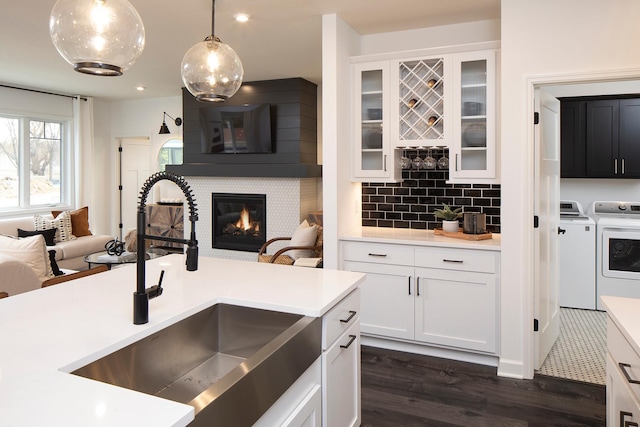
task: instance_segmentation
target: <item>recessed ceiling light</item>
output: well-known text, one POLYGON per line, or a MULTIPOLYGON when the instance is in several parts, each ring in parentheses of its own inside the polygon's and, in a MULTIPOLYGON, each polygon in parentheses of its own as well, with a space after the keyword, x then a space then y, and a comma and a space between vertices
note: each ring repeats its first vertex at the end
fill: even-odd
POLYGON ((136 89, 138 91, 143 91, 147 88, 143 86, 137 86, 136 89))
POLYGON ((249 19, 249 15, 245 14, 236 14, 234 17, 237 22, 247 22, 249 19))

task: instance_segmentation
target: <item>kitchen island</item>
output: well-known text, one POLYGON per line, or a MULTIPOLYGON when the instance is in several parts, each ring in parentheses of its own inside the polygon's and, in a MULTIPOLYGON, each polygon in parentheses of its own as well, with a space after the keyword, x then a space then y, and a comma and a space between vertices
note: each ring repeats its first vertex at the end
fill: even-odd
POLYGON ((3 425, 12 426, 28 425, 131 425, 176 426, 187 425, 194 417, 193 407, 73 375, 72 371, 218 303, 222 303, 316 317, 321 317, 356 288, 364 277, 359 273, 294 267, 200 257, 198 271, 185 272, 183 255, 170 255, 146 262, 147 287, 154 285, 164 269, 163 295, 149 302, 149 324, 134 325, 132 319, 132 304, 136 271, 133 265, 0 300, 0 326, 2 330, 2 349, 0 353, 0 412, 3 425))

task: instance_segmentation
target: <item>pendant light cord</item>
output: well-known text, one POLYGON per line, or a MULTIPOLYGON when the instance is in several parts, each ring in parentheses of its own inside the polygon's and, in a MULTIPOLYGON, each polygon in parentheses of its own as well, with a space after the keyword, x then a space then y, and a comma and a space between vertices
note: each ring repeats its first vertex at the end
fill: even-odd
POLYGON ((215 0, 212 0, 212 13, 211 28, 211 32, 212 40, 215 40, 215 34, 214 30, 215 26, 215 0))

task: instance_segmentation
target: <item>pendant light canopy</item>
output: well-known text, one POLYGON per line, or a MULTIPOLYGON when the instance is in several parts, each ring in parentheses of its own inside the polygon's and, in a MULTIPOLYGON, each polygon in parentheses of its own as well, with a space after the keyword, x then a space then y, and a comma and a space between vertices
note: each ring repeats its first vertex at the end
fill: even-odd
POLYGON ((119 76, 132 65, 141 54, 145 45, 145 33, 142 21, 135 8, 126 0, 58 0, 53 7, 50 17, 50 34, 54 45, 62 57, 73 66, 76 71, 92 75, 119 76))
POLYGON ((198 101, 209 102, 220 102, 225 101, 235 94, 241 86, 244 72, 240 59, 234 50, 215 36, 214 30, 215 14, 215 0, 212 0, 212 28, 211 35, 189 49, 182 60, 181 70, 182 80, 189 92, 193 94, 198 101))

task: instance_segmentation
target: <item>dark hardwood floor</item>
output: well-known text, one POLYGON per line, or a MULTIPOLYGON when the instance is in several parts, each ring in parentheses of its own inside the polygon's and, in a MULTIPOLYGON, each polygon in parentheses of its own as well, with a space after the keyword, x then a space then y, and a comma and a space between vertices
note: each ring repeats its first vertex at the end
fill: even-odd
POLYGON ((362 427, 461 426, 599 426, 605 426, 605 386, 536 375, 535 380, 519 380, 496 376, 496 368, 363 346, 361 351, 362 365, 362 427))

